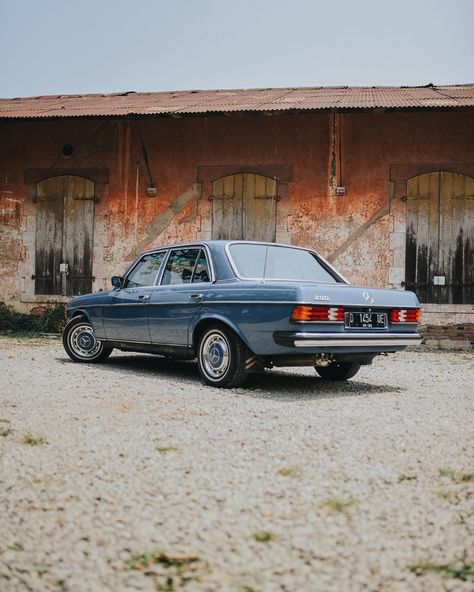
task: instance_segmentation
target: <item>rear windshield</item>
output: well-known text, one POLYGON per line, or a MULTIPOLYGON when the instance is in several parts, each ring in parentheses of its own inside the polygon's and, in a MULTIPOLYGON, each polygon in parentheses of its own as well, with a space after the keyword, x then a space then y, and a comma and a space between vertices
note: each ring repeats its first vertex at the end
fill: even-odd
POLYGON ((257 244, 236 243, 229 245, 229 253, 239 275, 246 279, 260 279, 291 280, 334 283, 343 283, 341 279, 312 253, 305 250, 282 246, 257 244))

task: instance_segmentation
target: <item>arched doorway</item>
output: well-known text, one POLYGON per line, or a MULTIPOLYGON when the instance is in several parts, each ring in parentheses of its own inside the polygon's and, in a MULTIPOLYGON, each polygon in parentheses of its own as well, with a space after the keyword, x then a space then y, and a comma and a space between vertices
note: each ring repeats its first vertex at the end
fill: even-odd
POLYGON ((49 178, 38 183, 36 194, 37 209, 36 214, 35 281, 35 293, 49 295, 77 295, 92 292, 92 259, 95 189, 93 182, 83 177, 71 175, 64 175, 49 178))
POLYGON ((275 242, 276 226, 277 184, 276 179, 257 174, 241 173, 240 174, 230 175, 217 180, 212 183, 212 239, 221 239, 254 240, 275 242))
POLYGON ((421 302, 428 303, 439 303, 468 304, 473 302, 474 296, 474 179, 464 175, 440 171, 419 175, 408 180, 407 184, 406 241, 406 264, 405 287, 416 292, 421 302))

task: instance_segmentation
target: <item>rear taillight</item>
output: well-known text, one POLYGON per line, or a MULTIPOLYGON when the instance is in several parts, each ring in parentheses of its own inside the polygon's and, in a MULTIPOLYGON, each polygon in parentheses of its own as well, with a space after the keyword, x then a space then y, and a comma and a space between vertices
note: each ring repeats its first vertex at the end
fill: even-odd
POLYGON ((411 308, 409 309, 395 309, 391 310, 390 315, 390 321, 393 323, 421 323, 421 309, 417 308, 411 308))
POLYGON ((344 317, 344 309, 341 307, 321 306, 303 305, 298 305, 293 310, 291 317, 291 321, 329 321, 327 322, 343 321, 344 317))

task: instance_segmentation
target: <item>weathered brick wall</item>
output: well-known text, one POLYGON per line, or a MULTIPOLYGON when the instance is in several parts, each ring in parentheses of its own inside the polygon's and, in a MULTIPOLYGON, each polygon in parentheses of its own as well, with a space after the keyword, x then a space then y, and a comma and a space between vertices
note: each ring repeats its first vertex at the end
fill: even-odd
POLYGON ((449 349, 467 348, 472 347, 474 350, 474 323, 463 323, 461 324, 447 324, 442 326, 428 325, 424 325, 420 327, 420 332, 423 336, 425 345, 449 349))

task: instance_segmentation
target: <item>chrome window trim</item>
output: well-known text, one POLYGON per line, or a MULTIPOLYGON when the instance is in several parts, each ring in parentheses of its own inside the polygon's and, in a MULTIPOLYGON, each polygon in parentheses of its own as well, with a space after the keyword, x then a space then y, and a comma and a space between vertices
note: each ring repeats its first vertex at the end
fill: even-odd
POLYGON ((124 284, 125 284, 128 279, 130 275, 143 259, 145 256, 157 254, 165 251, 165 256, 158 271, 155 275, 153 283, 147 286, 142 286, 128 287, 124 285, 122 288, 119 288, 120 290, 144 288, 151 288, 156 284, 156 280, 159 275, 161 275, 164 262, 167 260, 166 254, 167 248, 161 248, 156 250, 148 251, 141 253, 137 258, 126 271, 124 277, 124 284))
MULTIPOLYGON (((126 281, 130 274, 135 268, 144 256, 164 252, 166 253, 159 271, 156 276, 153 284, 149 286, 140 286, 145 288, 160 287, 163 274, 172 250, 179 250, 191 248, 201 248, 204 250, 209 267, 210 273, 210 282, 197 282, 190 285, 208 285, 217 282, 213 258, 208 245, 200 242, 190 243, 180 245, 173 245, 161 247, 153 249, 149 249, 140 253, 137 257, 126 270, 124 274, 124 281, 126 281)), ((123 290, 127 288, 119 288, 123 290)))
POLYGON ((209 249, 207 245, 203 243, 191 243, 193 244, 175 246, 169 247, 167 256, 164 261, 160 274, 159 281, 155 282, 154 287, 175 286, 196 286, 209 285, 215 283, 216 277, 213 260, 209 249), (199 282, 184 284, 161 284, 165 269, 171 255, 174 250, 179 250, 194 249, 202 249, 205 254, 210 272, 210 282, 199 282))
POLYGON ((349 281, 332 266, 327 260, 314 250, 302 247, 285 244, 265 242, 236 240, 227 242, 224 247, 227 258, 236 277, 241 280, 246 281, 259 281, 263 282, 272 281, 276 282, 281 281, 313 283, 324 284, 330 286, 336 286, 341 284, 351 285, 349 281), (342 282, 330 282, 311 280, 305 280, 286 278, 265 278, 259 277, 251 278, 241 276, 230 252, 230 247, 236 244, 252 244, 256 245, 282 247, 301 250, 310 253, 316 257, 316 259, 321 261, 334 273, 336 277, 342 280, 342 282))

